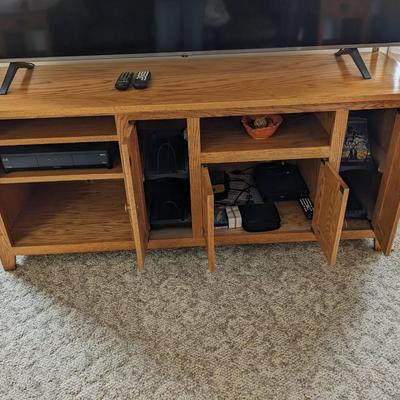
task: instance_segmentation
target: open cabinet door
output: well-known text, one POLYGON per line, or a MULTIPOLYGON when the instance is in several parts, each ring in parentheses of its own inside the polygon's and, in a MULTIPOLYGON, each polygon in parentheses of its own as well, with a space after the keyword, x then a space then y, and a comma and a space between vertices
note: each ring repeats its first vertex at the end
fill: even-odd
POLYGON ((387 155, 383 174, 372 223, 376 237, 385 255, 390 255, 397 230, 398 225, 400 218, 400 115, 397 111, 393 130, 387 155))
POLYGON ((320 168, 315 204, 315 208, 312 226, 316 237, 320 244, 329 264, 333 266, 336 262, 337 254, 343 226, 349 193, 349 188, 330 164, 331 163, 323 161, 320 168))
POLYGON ((0 213, 0 258, 3 268, 7 271, 11 271, 16 269, 16 258, 13 252, 12 247, 11 237, 9 233, 4 219, 0 213))
POLYGON ((207 248, 208 260, 209 271, 211 272, 215 271, 216 266, 215 247, 214 220, 214 197, 209 171, 207 167, 202 167, 202 202, 203 222, 204 236, 207 248))
POLYGON ((131 223, 137 258, 137 264, 139 268, 143 268, 149 239, 149 231, 150 231, 145 198, 144 187, 144 181, 140 155, 137 131, 135 125, 131 123, 128 118, 117 116, 116 121, 120 144, 121 161, 124 173, 127 203, 126 207, 131 223))

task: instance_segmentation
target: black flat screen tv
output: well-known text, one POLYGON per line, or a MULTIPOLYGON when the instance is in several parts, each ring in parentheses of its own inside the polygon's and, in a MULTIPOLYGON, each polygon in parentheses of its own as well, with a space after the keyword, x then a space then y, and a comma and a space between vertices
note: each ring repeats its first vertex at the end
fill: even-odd
POLYGON ((0 0, 0 60, 7 60, 70 57, 170 54, 182 54, 282 49, 366 47, 400 43, 400 0, 176 0, 0 0))

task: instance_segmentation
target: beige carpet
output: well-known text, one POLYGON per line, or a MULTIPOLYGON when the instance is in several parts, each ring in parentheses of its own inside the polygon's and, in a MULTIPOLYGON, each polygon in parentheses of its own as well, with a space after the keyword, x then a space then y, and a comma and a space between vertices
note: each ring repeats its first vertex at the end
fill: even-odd
POLYGON ((14 273, 0 272, 0 400, 49 399, 147 399, 274 399, 363 400, 400 399, 400 241, 397 240, 393 257, 387 258, 371 250, 369 241, 347 242, 341 246, 338 266, 334 269, 327 267, 317 244, 234 247, 218 249, 219 271, 212 275, 206 272, 206 256, 202 249, 154 251, 149 254, 145 273, 137 273, 133 268, 133 257, 129 252, 20 258, 20 268, 14 273))

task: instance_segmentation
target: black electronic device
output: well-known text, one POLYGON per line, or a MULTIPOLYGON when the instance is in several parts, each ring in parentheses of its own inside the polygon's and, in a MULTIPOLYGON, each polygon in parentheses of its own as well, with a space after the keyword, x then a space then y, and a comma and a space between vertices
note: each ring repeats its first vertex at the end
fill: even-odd
POLYGON ((190 188, 188 179, 172 178, 165 178, 161 179, 151 180, 145 182, 146 199, 149 207, 151 229, 159 229, 169 227, 185 227, 191 225, 190 204, 190 188))
POLYGON ((214 196, 215 201, 220 201, 225 199, 228 197, 229 189, 229 177, 226 173, 225 171, 215 170, 210 170, 210 178, 213 190, 214 196))
POLYGON ((38 145, 5 147, 0 148, 0 158, 3 169, 7 173, 19 171, 44 170, 61 169, 92 168, 112 168, 114 159, 117 152, 117 146, 112 143, 89 143, 85 144, 38 145))
POLYGON ((277 208, 273 201, 268 201, 263 204, 251 204, 240 206, 239 207, 240 212, 242 220, 242 227, 245 231, 250 232, 262 232, 276 230, 281 227, 281 221, 279 213, 277 208))
POLYGON ((139 71, 135 76, 135 78, 133 82, 133 87, 140 90, 142 89, 146 89, 151 79, 151 72, 147 70, 145 71, 139 71))
POLYGON ((274 201, 297 200, 300 198, 308 197, 309 191, 307 186, 297 166, 283 162, 276 162, 272 163, 259 164, 255 169, 254 177, 257 188, 265 201, 270 200, 274 201))
POLYGON ((82 1, 60 0, 48 0, 10 1, 0 1, 0 59, 4 62, 19 62, 18 66, 11 65, 0 94, 6 94, 17 68, 31 68, 31 64, 21 64, 20 61, 32 61, 39 58, 79 57, 127 55, 142 57, 146 55, 178 55, 207 54, 257 51, 288 50, 331 48, 340 49, 336 56, 350 55, 365 78, 369 80, 370 74, 357 48, 392 46, 400 44, 400 31, 399 26, 400 4, 399 0, 344 0, 338 1, 296 0, 253 0, 250 5, 242 0, 217 1, 193 0, 157 0, 145 2, 137 0, 88 0, 82 1))
POLYGON ((127 90, 130 86, 134 76, 134 73, 132 72, 122 72, 118 78, 115 84, 115 88, 118 90, 123 91, 127 90))
MULTIPOLYGON (((88 0, 82 1, 60 0, 2 0, 0 4, 0 14, 2 21, 0 28, 0 59, 14 60, 19 59, 31 59, 39 57, 98 56, 123 54, 132 55, 171 53, 190 54, 194 52, 287 49, 318 47, 349 48, 383 46, 400 42, 399 18, 400 4, 399 0, 321 0, 253 0, 250 4, 241 0, 207 1, 201 0, 157 0, 144 2, 137 0, 88 0)), ((357 58, 355 51, 345 51, 350 56, 357 58)))

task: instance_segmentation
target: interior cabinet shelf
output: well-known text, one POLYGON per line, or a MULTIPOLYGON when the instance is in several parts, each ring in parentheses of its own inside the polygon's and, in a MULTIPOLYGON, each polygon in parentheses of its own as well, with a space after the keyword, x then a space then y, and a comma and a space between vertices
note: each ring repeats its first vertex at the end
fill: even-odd
POLYGON ((276 203, 281 219, 281 228, 277 230, 265 232, 247 232, 241 228, 235 229, 215 229, 215 238, 216 244, 255 243, 271 243, 299 241, 311 241, 316 240, 311 228, 311 221, 305 217, 297 201, 285 201, 276 203))
POLYGON ((6 173, 1 170, 0 173, 0 184, 27 183, 54 182, 80 181, 85 180, 120 180, 124 179, 120 158, 114 162, 114 167, 110 169, 102 168, 74 169, 47 170, 25 171, 6 173))
POLYGON ((40 253, 46 247, 52 252, 51 246, 59 247, 61 252, 64 247, 75 248, 78 252, 81 244, 92 245, 94 251, 109 247, 121 249, 125 248, 129 249, 133 248, 132 232, 128 214, 124 211, 126 199, 123 181, 99 181, 97 182, 73 182, 62 184, 48 183, 31 186, 29 197, 18 218, 11 230, 11 236, 17 252, 23 250, 22 254, 31 254, 40 253))
MULTIPOLYGON (((285 201, 276 203, 281 219, 281 228, 275 231, 263 232, 245 232, 242 228, 236 229, 215 229, 215 241, 217 245, 242 244, 294 242, 316 241, 316 238, 311 226, 311 221, 305 217, 300 207, 296 201, 285 201)), ((374 233, 372 229, 370 221, 366 219, 346 219, 344 223, 342 235, 342 239, 363 238, 375 238, 374 233)))
POLYGON ((343 227, 342 235, 342 239, 360 239, 375 238, 375 234, 372 226, 370 221, 366 219, 345 219, 343 227))
POLYGON ((30 145, 51 144, 77 143, 94 142, 105 142, 118 140, 115 123, 113 117, 94 117, 90 118, 82 117, 74 118, 40 119, 14 120, 0 121, 0 146, 30 145))
POLYGON ((284 115, 284 121, 274 136, 260 141, 252 139, 243 128, 240 118, 207 118, 202 121, 201 132, 201 163, 220 163, 261 161, 321 158, 329 157, 330 151, 330 137, 315 115, 311 114, 284 115))

